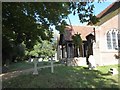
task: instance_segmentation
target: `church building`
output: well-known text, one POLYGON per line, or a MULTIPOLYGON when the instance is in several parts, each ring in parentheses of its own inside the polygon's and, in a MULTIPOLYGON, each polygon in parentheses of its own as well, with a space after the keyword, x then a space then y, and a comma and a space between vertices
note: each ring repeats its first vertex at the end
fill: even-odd
POLYGON ((65 61, 71 63, 72 61, 72 64, 80 66, 81 65, 85 65, 87 62, 88 57, 89 59, 89 55, 93 55, 95 59, 96 65, 103 66, 103 65, 107 65, 118 64, 118 60, 119 61, 116 57, 117 54, 118 56, 118 52, 120 47, 120 0, 119 2, 115 2, 110 5, 104 10, 99 14, 96 16, 99 18, 99 22, 98 23, 94 25, 78 26, 66 26, 64 34, 61 34, 58 41, 58 48, 57 53, 58 59, 65 60, 65 61), (74 43, 72 39, 72 36, 76 34, 78 34, 77 33, 81 35, 82 40, 82 44, 79 50, 80 50, 80 57, 78 58, 77 52, 77 48, 76 48, 74 43))

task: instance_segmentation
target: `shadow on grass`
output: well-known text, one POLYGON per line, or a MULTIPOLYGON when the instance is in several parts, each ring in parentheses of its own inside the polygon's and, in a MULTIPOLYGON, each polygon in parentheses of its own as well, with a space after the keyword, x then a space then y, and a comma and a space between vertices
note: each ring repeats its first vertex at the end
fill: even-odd
MULTIPOLYGON (((2 73, 4 73, 16 71, 22 70, 29 69, 34 67, 34 63, 32 62, 20 61, 22 62, 13 63, 6 67, 2 67, 2 73)), ((50 62, 46 62, 45 61, 41 62, 38 62, 37 66, 40 67, 46 65, 50 65, 50 62)))
POLYGON ((92 70, 85 69, 82 67, 74 67, 58 66, 60 67, 55 67, 54 73, 50 73, 50 68, 43 69, 39 70, 39 75, 35 76, 34 76, 31 74, 21 75, 8 81, 7 80, 3 82, 3 87, 6 88, 15 88, 13 87, 20 88, 118 88, 118 86, 117 81, 111 78, 106 78, 104 74, 97 70, 92 71, 92 70))

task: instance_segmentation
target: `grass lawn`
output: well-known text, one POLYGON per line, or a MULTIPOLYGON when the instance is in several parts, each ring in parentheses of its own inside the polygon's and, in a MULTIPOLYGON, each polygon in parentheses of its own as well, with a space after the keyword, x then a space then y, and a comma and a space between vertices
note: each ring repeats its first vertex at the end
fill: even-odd
POLYGON ((6 88, 118 88, 118 75, 114 75, 114 76, 107 74, 107 70, 108 71, 110 67, 116 67, 118 69, 117 65, 113 65, 109 66, 106 66, 98 67, 98 70, 94 70, 94 71, 86 69, 83 67, 78 67, 62 66, 55 67, 55 71, 52 75, 52 73, 50 73, 50 68, 47 68, 39 70, 39 75, 35 76, 31 74, 27 74, 21 75, 17 77, 13 78, 9 80, 3 81, 3 87, 6 88))
MULTIPOLYGON (((14 71, 27 69, 31 68, 35 67, 34 66, 33 62, 22 61, 20 62, 14 63, 10 65, 9 66, 8 68, 8 72, 14 71)), ((47 65, 51 65, 50 62, 46 61, 42 61, 44 62, 38 62, 38 67, 47 65)), ((57 63, 56 61, 55 63, 57 63)))

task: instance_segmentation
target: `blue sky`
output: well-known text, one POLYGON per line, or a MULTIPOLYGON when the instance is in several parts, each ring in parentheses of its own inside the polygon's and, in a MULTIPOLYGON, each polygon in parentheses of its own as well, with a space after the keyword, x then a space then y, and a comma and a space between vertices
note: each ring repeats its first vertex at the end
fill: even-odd
MULTIPOLYGON (((94 2, 94 6, 95 6, 94 10, 94 14, 97 15, 98 14, 106 8, 111 4, 114 2, 101 2, 103 3, 94 2)), ((72 25, 85 25, 85 23, 83 24, 79 22, 79 19, 77 15, 73 16, 75 15, 70 14, 69 17, 72 25)), ((67 24, 71 24, 69 22, 69 20, 65 20, 69 23, 67 24)))
MULTIPOLYGON (((112 1, 110 2, 104 2, 100 3, 94 2, 94 6, 95 6, 94 10, 94 14, 97 15, 98 14, 106 8, 111 4, 114 3, 112 1)), ((70 14, 69 17, 72 25, 80 26, 85 25, 85 23, 83 24, 79 22, 79 19, 77 15, 73 16, 75 15, 70 14)), ((54 30, 54 38, 56 39, 58 35, 59 32, 56 30, 54 30)), ((68 24, 70 24, 68 19, 66 20, 68 24)), ((114 1, 115 0, 113 0, 113 1, 114 1)), ((54 29, 55 29, 55 28, 54 27, 54 29)))

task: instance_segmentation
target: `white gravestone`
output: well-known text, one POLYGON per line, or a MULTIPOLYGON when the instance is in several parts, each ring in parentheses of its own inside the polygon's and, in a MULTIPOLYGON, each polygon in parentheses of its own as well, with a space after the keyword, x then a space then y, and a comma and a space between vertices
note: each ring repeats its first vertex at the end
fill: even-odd
POLYGON ((31 58, 31 62, 33 62, 33 58, 31 58))
POLYGON ((90 55, 88 59, 89 63, 89 67, 90 71, 91 69, 95 69, 96 67, 96 65, 95 60, 93 55, 90 55))
POLYGON ((33 59, 34 67, 33 75, 38 75, 37 65, 38 61, 38 59, 36 58, 33 59))
POLYGON ((38 62, 42 62, 42 60, 44 59, 40 58, 39 57, 38 62))
POLYGON ((55 55, 54 60, 57 61, 57 53, 55 53, 55 55))

